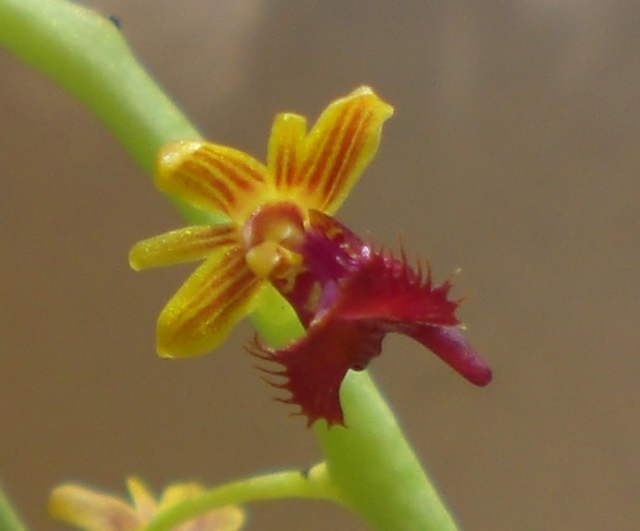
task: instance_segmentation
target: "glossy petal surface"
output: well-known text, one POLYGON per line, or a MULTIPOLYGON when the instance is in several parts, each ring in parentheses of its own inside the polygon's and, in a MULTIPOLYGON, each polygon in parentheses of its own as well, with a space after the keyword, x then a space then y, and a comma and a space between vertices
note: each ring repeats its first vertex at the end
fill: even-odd
POLYGON ((130 265, 135 271, 153 267, 159 267, 205 259, 213 252, 218 252, 224 249, 237 245, 240 236, 235 225, 230 223, 225 225, 213 226, 191 226, 166 233, 138 242, 131 250, 129 254, 130 265))

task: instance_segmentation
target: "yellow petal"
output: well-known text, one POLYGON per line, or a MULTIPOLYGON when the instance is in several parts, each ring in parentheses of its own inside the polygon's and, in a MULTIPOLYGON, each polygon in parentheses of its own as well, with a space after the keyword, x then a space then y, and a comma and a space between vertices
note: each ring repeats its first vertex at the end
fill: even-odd
POLYGON ((266 167, 250 156, 236 149, 200 141, 185 140, 168 144, 162 148, 158 155, 156 174, 156 184, 159 189, 203 210, 221 213, 236 221, 243 220, 256 203, 256 195, 261 195, 266 183, 266 167))
MULTIPOLYGON (((236 531, 240 529, 244 522, 244 513, 240 508, 233 506, 225 506, 208 512, 178 527, 176 531, 236 531)), ((164 491, 158 508, 159 512, 185 500, 197 496, 205 490, 199 484, 192 482, 190 483, 179 483, 168 486, 164 491)))
POLYGON ((286 194, 288 190, 297 185, 299 177, 298 173, 304 153, 306 130, 306 121, 304 117, 290 113, 280 113, 275 119, 270 133, 268 151, 267 165, 269 172, 269 176, 273 181, 275 188, 280 192, 286 194))
POLYGON ((157 508, 156 500, 145 484, 138 478, 131 477, 127 479, 127 487, 134 506, 135 510, 139 517, 140 521, 145 522, 149 522, 156 512, 157 508))
POLYGON ((201 485, 195 482, 180 483, 172 484, 165 488, 161 497, 158 509, 161 511, 185 500, 196 496, 202 493, 204 490, 201 485))
POLYGON ((127 504, 120 498, 95 492, 87 488, 73 484, 65 484, 54 489, 48 503, 49 514, 55 519, 65 522, 85 531, 133 531, 142 523, 131 506, 127 504))
POLYGON ((319 210, 331 214, 338 208, 376 152, 379 144, 383 122, 393 114, 393 108, 377 97, 369 87, 360 87, 344 98, 336 100, 326 108, 308 135, 305 145, 305 156, 298 173, 298 180, 296 184, 296 193, 299 199, 307 208, 319 210))
POLYGON ((158 354, 164 357, 176 358, 187 357, 203 354, 213 349, 224 341, 230 330, 237 322, 253 310, 257 301, 260 282, 246 266, 243 249, 239 246, 226 250, 218 250, 199 267, 187 280, 165 307, 159 316, 157 332, 157 346, 158 354))
POLYGON ((152 267, 164 266, 204 259, 215 250, 232 245, 239 241, 240 237, 239 231, 233 223, 214 226, 193 226, 173 231, 150 238, 137 243, 131 250, 129 254, 129 264, 135 270, 140 270, 152 267))

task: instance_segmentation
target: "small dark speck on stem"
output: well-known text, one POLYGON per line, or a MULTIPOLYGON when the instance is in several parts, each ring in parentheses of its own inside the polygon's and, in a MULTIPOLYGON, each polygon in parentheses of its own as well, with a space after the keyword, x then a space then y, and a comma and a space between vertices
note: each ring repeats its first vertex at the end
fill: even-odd
POLYGON ((121 25, 120 18, 112 14, 108 14, 104 16, 108 19, 108 20, 112 22, 117 29, 121 29, 121 25))

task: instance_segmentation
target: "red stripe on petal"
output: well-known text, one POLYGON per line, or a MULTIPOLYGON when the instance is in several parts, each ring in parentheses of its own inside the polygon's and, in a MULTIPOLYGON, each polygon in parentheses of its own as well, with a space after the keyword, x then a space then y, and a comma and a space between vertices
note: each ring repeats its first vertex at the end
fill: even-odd
POLYGON ((186 320, 192 320, 202 313, 203 310, 212 309, 215 305, 221 309, 226 305, 226 300, 229 295, 228 288, 229 285, 236 285, 239 278, 244 282, 248 278, 253 276, 244 263, 244 256, 240 262, 238 254, 240 250, 234 249, 215 265, 217 270, 208 275, 202 275, 201 284, 191 299, 190 303, 183 308, 182 315, 186 316, 186 320))
POLYGON ((274 171, 275 175, 275 185, 277 189, 282 189, 286 187, 286 183, 288 179, 286 162, 287 160, 286 154, 283 149, 279 149, 277 152, 274 171))
POLYGON ((341 151, 335 160, 335 164, 329 173, 333 178, 326 181, 322 194, 324 201, 322 208, 324 211, 329 204, 333 203, 338 195, 340 195, 344 189, 347 180, 356 166, 364 144, 364 137, 359 132, 370 127, 374 117, 370 114, 358 113, 351 122, 349 127, 345 133, 341 147, 341 151))
MULTIPOLYGON (((241 303, 250 292, 253 285, 256 281, 255 277, 248 269, 230 283, 227 278, 207 286, 212 291, 216 291, 217 295, 215 299, 210 300, 198 310, 194 314, 189 320, 194 322, 207 320, 211 320, 211 316, 216 317, 216 321, 223 320, 225 316, 232 312, 234 308, 239 302, 241 303)), ((205 292, 197 303, 209 298, 205 292)), ((216 325, 215 321, 210 323, 210 328, 216 325)))
POLYGON ((297 158, 297 153, 295 144, 293 144, 296 140, 294 133, 290 128, 284 128, 283 136, 280 140, 280 145, 278 146, 275 173, 275 178, 276 188, 280 190, 286 190, 290 188, 294 181, 296 176, 297 158))
POLYGON ((299 163, 297 146, 293 144, 299 139, 297 138, 291 138, 289 142, 290 146, 287 150, 286 155, 286 167, 283 167, 283 173, 284 183, 289 190, 294 184, 296 180, 299 163))
POLYGON ((268 152, 268 168, 273 180, 274 187, 280 192, 285 193, 295 184, 298 174, 300 150, 304 149, 304 142, 306 135, 306 120, 301 116, 290 113, 283 113, 276 116, 271 131, 268 152))
POLYGON ((360 104, 357 108, 345 106, 343 112, 335 121, 332 128, 327 132, 324 140, 319 147, 316 148, 316 158, 309 158, 305 167, 301 170, 301 174, 305 177, 305 186, 316 194, 320 191, 326 189, 326 182, 332 180, 330 164, 338 159, 344 152, 344 138, 352 123, 362 111, 362 107, 360 104), (338 145, 338 152, 335 153, 338 145))
POLYGON ((266 168, 252 157, 232 148, 195 141, 180 141, 165 146, 160 152, 158 159, 156 182, 160 189, 204 210, 220 211, 236 221, 244 216, 247 201, 255 202, 256 192, 266 184, 266 168))
POLYGON ((216 177, 216 171, 221 172, 225 169, 218 166, 217 168, 210 162, 205 163, 201 160, 195 159, 184 164, 184 171, 190 173, 195 177, 190 185, 195 194, 205 197, 210 201, 217 205, 218 209, 229 215, 229 214, 236 202, 232 189, 226 182, 216 177))
POLYGON ((231 160, 227 162, 229 168, 233 170, 229 175, 234 185, 239 189, 245 192, 252 191, 265 182, 264 173, 257 171, 251 166, 240 160, 231 160))
POLYGON ((226 159, 219 157, 213 157, 211 152, 203 151, 196 156, 195 162, 199 163, 203 170, 201 173, 202 177, 213 191, 217 191, 219 195, 218 200, 222 200, 226 214, 233 218, 234 213, 245 200, 255 192, 258 187, 264 183, 264 175, 240 160, 234 159, 226 159))
POLYGON ((253 305, 260 283, 246 266, 242 249, 238 247, 231 250, 227 249, 198 268, 169 302, 161 314, 158 323, 158 350, 161 355, 167 357, 186 357, 207 353, 223 341, 234 324, 253 309, 253 305))
POLYGON ((344 98, 335 101, 325 110, 308 136, 305 151, 306 155, 296 185, 300 199, 310 208, 331 212, 335 211, 374 155, 378 146, 383 122, 392 114, 392 108, 379 99, 369 88, 362 87, 344 98))

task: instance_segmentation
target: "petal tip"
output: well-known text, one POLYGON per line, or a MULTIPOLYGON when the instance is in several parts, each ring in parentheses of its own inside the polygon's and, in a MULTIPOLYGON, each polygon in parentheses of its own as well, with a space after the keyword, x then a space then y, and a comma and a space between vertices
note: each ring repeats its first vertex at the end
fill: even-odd
POLYGON ((492 371, 489 367, 485 366, 480 366, 473 375, 473 376, 469 378, 472 383, 480 387, 484 387, 488 385, 492 381, 493 377, 492 371))
POLYGON ((157 330, 156 350, 158 357, 166 359, 181 359, 199 356, 205 353, 200 347, 190 336, 180 329, 179 324, 173 323, 164 324, 159 320, 157 330))
POLYGON ((229 327, 223 327, 213 330, 207 325, 211 324, 204 321, 195 323, 184 318, 179 307, 169 302, 158 318, 156 333, 156 352, 159 357, 167 359, 182 359, 202 356, 214 350, 224 342, 229 331, 229 327))
MULTIPOLYGON (((187 342, 184 338, 180 337, 176 334, 170 339, 164 338, 160 339, 160 333, 156 345, 156 352, 159 357, 165 359, 184 359, 196 357, 199 357, 209 352, 209 349, 195 348, 187 342)), ((215 346, 211 349, 212 351, 215 346)))
POLYGON ((184 161, 188 157, 203 146, 203 142, 196 140, 180 140, 165 145, 159 150, 156 160, 156 184, 162 190, 162 183, 166 181, 184 161))
POLYGON ((379 97, 377 93, 370 87, 365 85, 358 88, 353 91, 349 96, 357 97, 370 98, 374 105, 376 105, 378 111, 383 121, 392 116, 394 112, 394 107, 379 97))
POLYGON ((352 91, 351 95, 355 96, 369 94, 374 94, 373 90, 370 86, 366 85, 361 85, 352 91))
POLYGON ((193 352, 193 347, 189 343, 192 338, 186 333, 181 322, 173 316, 174 312, 170 302, 162 312, 158 319, 156 331, 156 352, 159 357, 167 359, 177 359, 195 356, 199 352, 193 352))
POLYGON ((129 265, 132 270, 137 271, 144 269, 143 261, 141 256, 142 250, 140 243, 138 243, 133 246, 129 252, 128 259, 129 265))
POLYGON ((376 94, 372 88, 366 85, 363 85, 352 91, 346 98, 347 99, 368 98, 371 104, 371 107, 374 107, 379 114, 382 122, 392 116, 394 112, 394 107, 386 102, 376 94))

